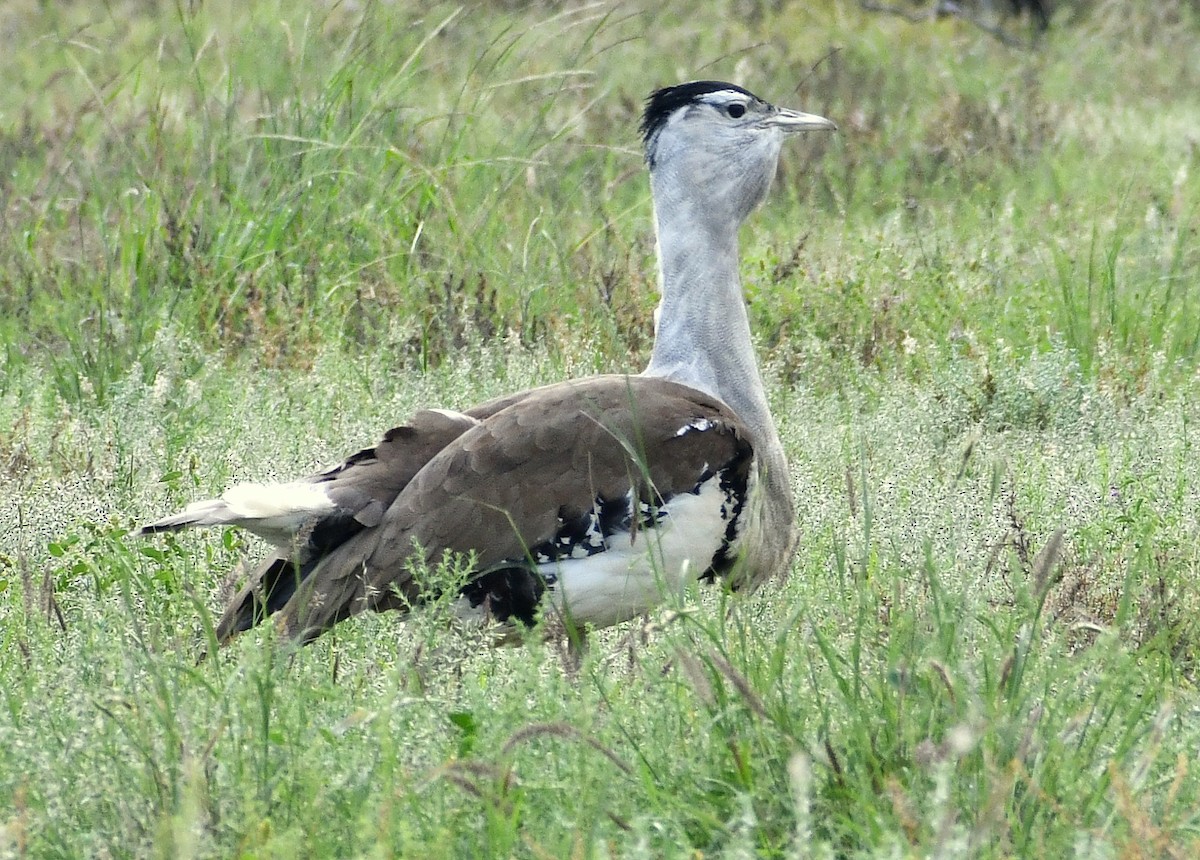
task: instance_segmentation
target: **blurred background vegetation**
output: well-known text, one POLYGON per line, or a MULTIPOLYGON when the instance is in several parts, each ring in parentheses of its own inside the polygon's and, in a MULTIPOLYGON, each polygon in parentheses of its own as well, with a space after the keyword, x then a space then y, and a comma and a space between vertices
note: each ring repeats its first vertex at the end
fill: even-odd
POLYGON ((651 88, 698 75, 736 80, 771 100, 826 114, 841 124, 838 136, 812 137, 783 158, 776 202, 748 228, 746 287, 766 350, 780 363, 820 384, 845 361, 918 374, 950 354, 992 349, 997 341, 1026 354, 1064 343, 1090 373, 1139 377, 1157 360, 1194 367, 1200 336, 1194 285, 1200 276, 1196 231, 1200 74, 1195 3, 1059 2, 1044 33, 1029 9, 1013 18, 1009 4, 978 3, 957 14, 932 15, 946 4, 888 4, 751 2, 715 3, 701 13, 688 3, 499 4, 146 2, 50 3, 15 0, 0 10, 5 86, 0 94, 0 325, 7 373, 30 363, 51 369, 65 398, 98 397, 134 367, 154 379, 154 336, 167 319, 210 351, 248 353, 266 365, 305 367, 320 344, 376 352, 399 366, 429 366, 465 344, 498 338, 572 349, 581 338, 613 364, 636 366, 646 355, 654 297, 652 230, 636 131, 640 102, 651 88), (990 36, 979 21, 995 22, 1019 47, 990 36))

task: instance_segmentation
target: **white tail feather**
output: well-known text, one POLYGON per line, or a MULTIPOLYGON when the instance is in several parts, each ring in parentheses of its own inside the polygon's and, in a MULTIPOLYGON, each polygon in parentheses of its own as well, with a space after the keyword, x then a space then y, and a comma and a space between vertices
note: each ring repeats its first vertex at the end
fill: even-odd
POLYGON ((254 483, 239 484, 226 491, 220 498, 198 501, 187 506, 182 512, 153 522, 137 530, 136 534, 143 535, 186 528, 229 525, 245 528, 281 548, 289 547, 300 530, 314 518, 330 513, 337 507, 320 486, 305 482, 267 485, 254 483))

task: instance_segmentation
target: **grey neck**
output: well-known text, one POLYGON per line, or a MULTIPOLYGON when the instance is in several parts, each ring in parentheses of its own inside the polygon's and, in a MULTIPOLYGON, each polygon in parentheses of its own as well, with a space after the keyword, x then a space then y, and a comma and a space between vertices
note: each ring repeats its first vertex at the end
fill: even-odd
POLYGON ((756 359, 739 276, 738 227, 741 219, 737 214, 717 211, 700 200, 689 199, 687 194, 673 194, 679 184, 653 180, 662 297, 656 321, 656 337, 651 360, 643 374, 673 380, 716 396, 732 408, 755 434, 758 442, 779 448, 779 441, 770 413, 756 359))

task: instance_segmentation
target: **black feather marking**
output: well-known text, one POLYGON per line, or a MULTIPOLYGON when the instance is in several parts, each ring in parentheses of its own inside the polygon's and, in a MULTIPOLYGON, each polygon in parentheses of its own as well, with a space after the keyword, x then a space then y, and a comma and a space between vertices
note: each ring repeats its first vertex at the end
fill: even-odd
POLYGON ((704 80, 685 83, 656 90, 647 98, 640 127, 643 143, 648 148, 651 140, 657 131, 664 125, 671 114, 681 107, 694 103, 702 96, 713 92, 726 91, 738 92, 757 99, 753 94, 738 85, 719 81, 704 80))
POLYGON ((717 577, 727 575, 737 561, 732 549, 738 534, 748 495, 750 470, 753 462, 753 449, 749 441, 739 438, 735 456, 719 470, 719 487, 724 492, 725 500, 722 512, 726 523, 726 529, 722 545, 715 555, 709 568, 702 576, 702 580, 711 582, 717 577))
POLYGON ((319 557, 331 552, 356 535, 364 529, 364 525, 359 519, 341 512, 336 512, 318 520, 310 529, 307 536, 308 557, 319 557))
POLYGON ((601 532, 605 538, 611 537, 619 532, 628 530, 631 519, 630 500, 628 496, 624 495, 609 499, 596 498, 594 512, 598 519, 601 532))
POLYGON ((474 609, 486 603, 488 614, 495 620, 503 624, 515 619, 527 627, 536 624, 538 606, 547 587, 547 582, 542 575, 526 566, 518 564, 513 566, 497 568, 483 573, 463 588, 461 593, 474 609))
POLYGON ((534 548, 533 555, 541 563, 551 562, 566 558, 586 557, 605 550, 603 520, 597 505, 585 512, 580 513, 564 508, 559 511, 559 527, 553 538, 534 548))

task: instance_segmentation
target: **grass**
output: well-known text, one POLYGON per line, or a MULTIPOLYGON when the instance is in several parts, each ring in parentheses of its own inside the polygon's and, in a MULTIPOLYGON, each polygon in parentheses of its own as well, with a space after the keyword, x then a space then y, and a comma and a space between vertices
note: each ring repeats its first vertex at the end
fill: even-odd
POLYGON ((390 3, 13 3, 0 10, 6 88, 0 95, 0 524, 0 856, 1192 857, 1200 844, 1197 707, 1197 456, 1200 256, 1194 4, 1066 3, 1036 51, 1014 51, 955 21, 919 25, 859 12, 855 3, 737 4, 711 19, 680 3, 410 8, 390 3), (648 193, 636 145, 636 112, 649 86, 700 76, 733 78, 771 99, 833 116, 842 131, 788 147, 773 196, 743 232, 744 282, 797 492, 802 542, 788 580, 736 601, 701 589, 600 638, 574 674, 553 643, 491 651, 427 613, 402 626, 391 616, 356 619, 295 656, 281 656, 266 630, 197 665, 216 611, 258 544, 233 532, 134 543, 129 526, 237 481, 288 478, 344 457, 422 405, 461 406, 532 384, 645 362, 655 299, 648 193))

